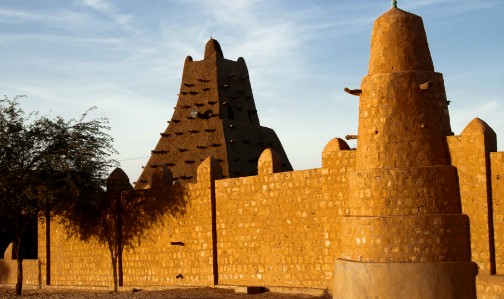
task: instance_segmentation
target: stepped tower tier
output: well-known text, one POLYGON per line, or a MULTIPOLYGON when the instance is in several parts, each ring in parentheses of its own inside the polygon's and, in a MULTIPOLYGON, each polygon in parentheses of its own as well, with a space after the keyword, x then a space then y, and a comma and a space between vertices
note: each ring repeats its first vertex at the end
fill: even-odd
POLYGON ((422 20, 420 17, 397 8, 393 8, 377 19, 374 25, 371 41, 371 52, 369 66, 369 74, 362 80, 359 116, 358 168, 411 167, 420 166, 449 165, 449 160, 446 136, 451 134, 447 102, 442 74, 435 73, 422 20))
POLYGON ((204 60, 194 61, 189 55, 185 61, 181 86, 177 104, 167 127, 163 133, 140 177, 134 189, 143 189, 150 184, 149 180, 154 169, 165 164, 171 171, 175 180, 183 182, 192 182, 196 180, 196 167, 209 156, 213 156, 221 165, 224 177, 237 177, 257 174, 257 163, 260 155, 265 148, 273 148, 281 157, 282 170, 287 171, 292 168, 279 139, 273 130, 260 125, 249 78, 248 70, 244 59, 240 57, 237 61, 225 59, 219 43, 211 38, 205 46, 204 60))
POLYGON ((471 262, 468 216, 462 214, 457 169, 450 164, 447 136, 451 134, 445 89, 442 75, 434 71, 423 23, 420 17, 397 8, 393 8, 375 21, 372 34, 369 73, 362 79, 359 109, 358 141, 355 172, 349 174, 349 195, 347 212, 341 223, 341 251, 335 269, 335 298, 475 298, 475 264, 471 262), (366 281, 368 284, 353 284, 353 281, 366 281))

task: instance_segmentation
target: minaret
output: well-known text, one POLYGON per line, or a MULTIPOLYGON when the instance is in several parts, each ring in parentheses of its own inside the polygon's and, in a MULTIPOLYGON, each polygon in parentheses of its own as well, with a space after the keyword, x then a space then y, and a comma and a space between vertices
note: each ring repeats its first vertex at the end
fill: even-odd
POLYGON ((451 134, 444 84, 442 74, 435 72, 428 45, 422 18, 394 7, 375 21, 371 41, 371 50, 368 75, 362 80, 359 110, 358 144, 356 155, 356 171, 349 175, 349 195, 347 215, 341 219, 341 251, 336 262, 334 298, 475 298, 475 285, 476 265, 470 261, 469 221, 467 216, 462 214, 457 169, 451 165, 446 137, 451 134))
POLYGON ((142 189, 148 186, 153 170, 161 165, 165 165, 172 171, 173 179, 182 182, 195 182, 197 166, 209 156, 213 156, 221 165, 224 177, 237 177, 257 174, 257 165, 258 159, 264 149, 271 148, 281 157, 283 171, 292 170, 291 165, 275 132, 271 129, 260 126, 253 96, 247 67, 243 58, 233 61, 224 58, 221 47, 216 40, 211 39, 206 43, 203 61, 194 61, 189 55, 185 61, 181 86, 177 104, 167 127, 163 133, 140 177, 135 185, 135 189, 142 189))

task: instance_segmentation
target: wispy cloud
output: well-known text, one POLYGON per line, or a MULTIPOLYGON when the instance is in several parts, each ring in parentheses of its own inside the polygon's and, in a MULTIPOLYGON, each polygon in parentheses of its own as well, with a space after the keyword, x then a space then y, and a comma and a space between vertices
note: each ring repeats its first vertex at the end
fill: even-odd
POLYGON ((57 42, 59 45, 64 44, 70 44, 75 46, 79 45, 80 46, 94 47, 102 45, 109 46, 118 46, 123 44, 124 40, 119 38, 105 37, 102 38, 98 37, 83 37, 68 35, 44 34, 11 34, 7 36, 0 39, 0 44, 5 43, 13 43, 26 41, 35 42, 57 42))
POLYGON ((9 23, 18 23, 23 21, 24 20, 35 20, 39 17, 35 15, 24 11, 0 9, 0 22, 9 23))
POLYGON ((18 10, 0 9, 0 23, 15 23, 36 22, 40 22, 52 24, 57 23, 64 23, 68 24, 83 23, 89 19, 84 14, 68 10, 59 10, 48 12, 34 12, 27 10, 18 10))
POLYGON ((102 0, 82 0, 83 3, 88 6, 92 8, 101 12, 107 12, 111 10, 111 6, 109 4, 102 0))
POLYGON ((120 13, 119 9, 104 0, 81 0, 84 5, 94 10, 112 20, 117 24, 123 26, 124 28, 133 32, 137 32, 132 25, 133 15, 120 13))
POLYGON ((460 14, 476 10, 484 9, 488 9, 499 5, 499 1, 484 1, 462 0, 416 0, 404 4, 404 8, 413 10, 423 8, 430 8, 434 13, 446 16, 460 14))

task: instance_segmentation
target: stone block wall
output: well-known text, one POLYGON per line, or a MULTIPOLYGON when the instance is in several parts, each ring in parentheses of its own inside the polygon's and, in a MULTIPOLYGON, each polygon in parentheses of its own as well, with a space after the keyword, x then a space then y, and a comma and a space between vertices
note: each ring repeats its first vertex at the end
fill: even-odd
POLYGON ((348 187, 347 172, 353 170, 355 165, 355 151, 346 150, 340 151, 326 147, 323 155, 325 168, 288 172, 274 173, 274 161, 264 158, 266 152, 261 156, 259 163, 258 176, 243 177, 216 181, 217 239, 219 284, 232 285, 277 286, 323 288, 332 288, 334 263, 339 246, 338 236, 340 216, 346 213, 348 187))
POLYGON ((488 275, 485 273, 480 273, 477 278, 478 296, 479 299, 493 299, 504 298, 504 214, 504 152, 490 152, 491 172, 492 207, 493 221, 493 227, 495 242, 495 259, 496 275, 488 275))
POLYGON ((490 152, 491 168, 492 194, 493 214, 493 218, 495 242, 495 249, 496 271, 497 274, 504 274, 504 152, 490 152))
POLYGON ((488 125, 479 119, 474 119, 463 131, 460 136, 448 136, 448 143, 452 165, 457 167, 459 180, 460 192, 463 213, 469 216, 470 220, 471 250, 472 258, 470 259, 478 264, 479 273, 491 274, 495 274, 495 253, 493 247, 493 233, 491 209, 490 152, 496 151, 496 135, 488 125))
MULTIPOLYGON (((4 259, 0 259, 0 286, 4 284, 7 285, 15 285, 17 281, 17 260, 12 258, 12 242, 5 251, 4 255, 4 259)), ((40 268, 39 260, 33 259, 24 259, 23 262, 23 287, 37 287, 41 285, 41 282, 39 272, 39 266, 40 268)))
POLYGON ((504 239, 504 185, 501 181, 504 177, 504 152, 497 152, 497 141, 495 132, 484 122, 479 119, 475 119, 469 123, 460 135, 447 137, 452 163, 458 170, 461 200, 463 213, 467 214, 470 219, 470 231, 472 260, 478 264, 478 273, 476 281, 478 299, 491 299, 504 298, 504 239))
MULTIPOLYGON (((213 273, 213 258, 212 213, 211 202, 213 195, 213 176, 215 176, 215 162, 214 158, 208 158, 198 168, 198 182, 179 186, 179 190, 184 197, 185 211, 177 218, 169 216, 165 217, 164 223, 148 231, 140 244, 130 249, 126 248, 123 254, 124 286, 165 286, 176 285, 209 286, 214 284, 213 273)), ((51 286, 79 286, 113 288, 111 259, 107 246, 94 240, 83 242, 74 237, 69 237, 63 227, 54 220, 51 224, 51 286)), ((43 223, 39 230, 39 256, 42 281, 46 283, 46 257, 45 228, 43 223)))
MULTIPOLYGON (((63 226, 56 219, 50 222, 50 255, 51 259, 50 266, 50 284, 53 286, 76 287, 83 286, 95 288, 107 288, 113 285, 111 260, 108 248, 94 240, 86 242, 80 240, 76 237, 70 237, 63 226)), ((47 265, 46 242, 45 238, 40 237, 46 235, 46 230, 45 223, 39 223, 39 258, 41 274, 41 279, 44 285, 47 280, 46 274, 47 265)))
POLYGON ((477 278, 477 299, 500 299, 504 298, 504 277, 501 275, 493 275, 479 274, 477 278))
POLYGON ((150 286, 175 285, 200 286, 210 286, 214 284, 213 267, 212 196, 211 161, 215 162, 215 159, 207 159, 198 167, 197 182, 182 185, 185 207, 185 212, 179 217, 166 217, 162 225, 148 232, 140 245, 124 252, 124 285, 130 285, 150 286))
MULTIPOLYGON (((338 230, 341 216, 347 212, 348 182, 347 173, 355 169, 355 151, 351 150, 340 140, 335 139, 329 143, 323 153, 324 168, 289 172, 281 172, 279 156, 267 149, 259 160, 258 176, 216 180, 221 174, 218 163, 212 157, 206 160, 198 167, 197 182, 178 185, 184 197, 185 212, 178 217, 167 216, 162 224, 147 232, 141 243, 134 248, 125 250, 123 254, 124 286, 167 286, 176 285, 199 286, 211 286, 215 284, 331 288, 333 279, 333 268, 339 241, 338 230)), ((94 241, 84 242, 69 237, 58 222, 51 222, 51 286, 79 286, 111 288, 113 284, 110 257, 107 247, 94 241)), ((46 279, 46 266, 45 239, 40 237, 39 248, 42 282, 46 279)), ((45 236, 45 225, 41 224, 38 236, 45 236)))
MULTIPOLYGON (((354 240, 361 250, 368 247, 371 253, 378 240, 373 239, 377 230, 389 230, 383 223, 374 223, 370 216, 369 232, 359 231, 351 238, 340 236, 341 225, 353 226, 348 222, 349 204, 348 200, 351 173, 355 173, 355 153, 340 139, 332 139, 322 153, 322 168, 298 171, 281 172, 278 157, 273 151, 266 150, 259 159, 258 175, 238 178, 217 179, 223 175, 215 158, 209 158, 198 167, 196 183, 178 184, 185 203, 185 212, 178 217, 166 216, 163 224, 147 232, 140 245, 124 251, 124 286, 168 286, 179 285, 192 286, 239 285, 277 287, 300 287, 326 289, 332 292, 335 260, 342 255, 342 239, 354 240)), ((501 237, 504 226, 503 209, 504 188, 501 181, 504 176, 504 153, 492 153, 492 136, 485 132, 485 126, 478 122, 469 126, 461 135, 448 137, 448 141, 452 164, 457 167, 463 211, 470 219, 471 230, 472 258, 480 267, 477 280, 478 296, 485 298, 500 298, 503 276, 491 274, 491 259, 490 242, 492 229, 495 233, 495 263, 498 274, 504 269, 504 246, 501 237), (493 211, 493 228, 488 227, 489 209, 493 211), (487 176, 490 172, 492 179, 487 183, 487 176)), ((108 248, 93 241, 85 243, 73 238, 69 239, 62 226, 51 222, 51 286, 113 287, 108 248)), ((416 248, 438 244, 440 250, 431 254, 442 257, 445 244, 454 250, 458 250, 448 238, 453 233, 436 230, 436 232, 411 231, 411 237, 403 240, 411 246, 407 252, 415 252, 416 248)), ((45 282, 45 227, 42 223, 39 227, 39 260, 37 266, 25 268, 26 277, 41 277, 37 281, 45 282)), ((405 255, 405 261, 414 262, 422 261, 420 255, 416 261, 399 245, 388 249, 405 255)), ((393 237, 399 232, 389 231, 390 240, 379 240, 392 243, 402 240, 393 237)), ((469 253, 460 251, 449 254, 464 260, 469 253)), ((440 220, 432 217, 433 224, 440 220)), ((445 208, 451 209, 448 201, 445 208)))

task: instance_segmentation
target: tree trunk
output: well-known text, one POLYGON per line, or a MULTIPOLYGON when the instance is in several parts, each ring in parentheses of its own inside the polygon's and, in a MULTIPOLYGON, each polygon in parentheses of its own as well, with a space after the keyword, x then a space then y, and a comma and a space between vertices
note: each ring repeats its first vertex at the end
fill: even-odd
POLYGON ((122 234, 122 214, 121 197, 120 193, 114 197, 115 203, 115 227, 116 231, 115 232, 116 240, 115 249, 117 254, 118 264, 118 272, 119 286, 123 286, 123 279, 122 256, 123 247, 122 234))
POLYGON ((22 264, 23 260, 23 256, 21 247, 22 245, 20 236, 17 236, 16 252, 17 262, 17 277, 16 290, 16 294, 17 296, 21 296, 22 291, 23 277, 23 269, 22 264))
POLYGON ((46 213, 46 285, 50 285, 51 283, 51 259, 50 232, 50 221, 49 208, 47 208, 46 213))
POLYGON ((118 291, 118 287, 117 270, 117 254, 113 251, 115 251, 115 248, 113 247, 108 247, 110 248, 112 267, 113 275, 114 291, 116 292, 118 291))
POLYGON ((118 252, 118 270, 119 286, 123 286, 123 275, 122 258, 122 250, 120 246, 119 245, 118 252))

